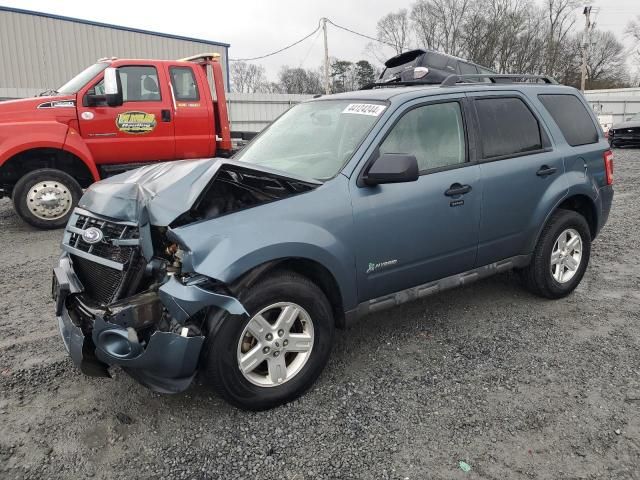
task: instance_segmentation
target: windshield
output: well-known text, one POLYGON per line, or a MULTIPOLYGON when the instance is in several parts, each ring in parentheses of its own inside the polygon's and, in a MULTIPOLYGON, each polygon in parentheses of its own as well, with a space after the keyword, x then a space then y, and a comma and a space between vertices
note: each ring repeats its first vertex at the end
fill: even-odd
POLYGON ((109 63, 97 63, 90 66, 75 76, 61 87, 57 89, 57 93, 68 94, 72 94, 76 93, 98 74, 105 70, 109 65, 109 63))
POLYGON ((324 100, 304 103, 295 106, 284 114, 234 158, 242 161, 280 170, 295 175, 322 180, 326 180, 335 176, 347 162, 385 109, 386 105, 379 103, 360 103, 353 100, 324 100))

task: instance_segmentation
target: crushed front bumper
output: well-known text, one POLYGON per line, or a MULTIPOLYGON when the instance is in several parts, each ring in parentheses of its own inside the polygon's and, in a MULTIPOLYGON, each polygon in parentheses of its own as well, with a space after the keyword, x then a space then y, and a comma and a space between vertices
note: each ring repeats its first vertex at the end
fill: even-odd
POLYGON ((108 367, 119 366, 138 381, 152 390, 164 393, 176 393, 188 388, 196 374, 205 336, 187 336, 167 331, 154 331, 146 342, 140 343, 133 325, 155 325, 164 311, 181 324, 192 315, 208 306, 217 306, 235 314, 244 314, 244 309, 237 299, 204 290, 196 284, 184 284, 173 278, 160 287, 160 292, 146 292, 120 301, 118 307, 97 307, 85 301, 82 295, 83 287, 74 272, 71 258, 64 254, 53 272, 52 295, 56 303, 56 312, 60 333, 66 349, 74 362, 83 373, 92 376, 109 376, 108 367))

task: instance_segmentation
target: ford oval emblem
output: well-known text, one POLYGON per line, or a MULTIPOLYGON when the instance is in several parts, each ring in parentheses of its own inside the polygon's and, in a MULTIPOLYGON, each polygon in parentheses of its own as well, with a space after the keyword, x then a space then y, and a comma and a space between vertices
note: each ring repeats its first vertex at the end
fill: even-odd
POLYGON ((95 227, 90 227, 83 232, 82 237, 83 241, 89 244, 95 244, 103 240, 104 236, 103 232, 99 229, 95 227))

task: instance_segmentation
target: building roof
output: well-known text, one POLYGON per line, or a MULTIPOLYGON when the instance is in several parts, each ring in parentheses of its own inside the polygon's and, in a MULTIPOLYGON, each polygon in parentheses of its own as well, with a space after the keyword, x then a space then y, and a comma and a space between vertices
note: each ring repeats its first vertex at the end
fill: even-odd
POLYGON ((0 11, 30 15, 59 20, 94 26, 150 35, 179 40, 195 42, 212 45, 220 46, 228 48, 231 44, 209 40, 195 38, 139 29, 104 23, 64 16, 34 11, 2 6, 0 6, 0 11))

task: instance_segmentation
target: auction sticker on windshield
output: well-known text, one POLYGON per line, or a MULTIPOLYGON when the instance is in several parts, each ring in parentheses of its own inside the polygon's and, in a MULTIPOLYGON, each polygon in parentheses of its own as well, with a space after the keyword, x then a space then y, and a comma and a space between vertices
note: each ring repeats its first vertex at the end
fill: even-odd
POLYGON ((364 115, 375 116, 379 116, 383 112, 386 107, 385 105, 376 104, 354 103, 348 105, 343 111, 342 113, 359 114, 364 115))

